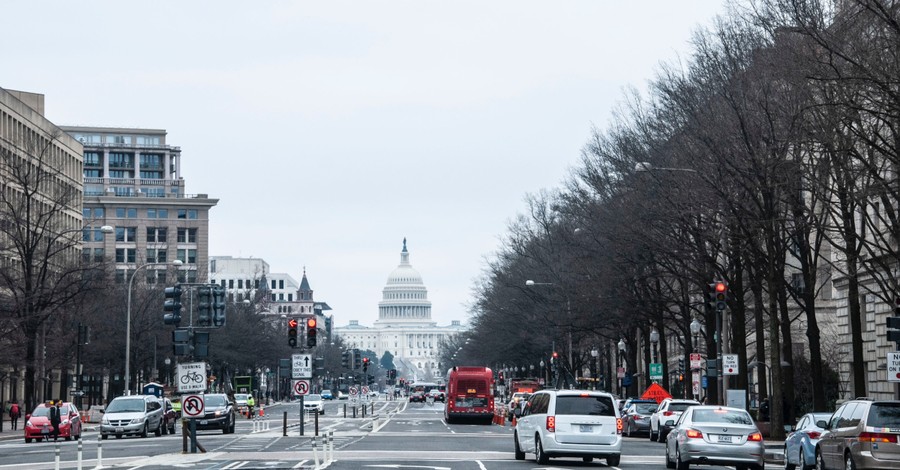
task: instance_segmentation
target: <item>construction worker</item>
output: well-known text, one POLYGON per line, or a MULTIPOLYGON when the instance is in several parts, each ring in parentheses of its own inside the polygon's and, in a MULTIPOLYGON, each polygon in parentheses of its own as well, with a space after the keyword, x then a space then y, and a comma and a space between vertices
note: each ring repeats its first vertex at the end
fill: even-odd
POLYGON ((252 417, 253 417, 255 402, 253 395, 249 394, 247 399, 248 413, 248 419, 252 417))

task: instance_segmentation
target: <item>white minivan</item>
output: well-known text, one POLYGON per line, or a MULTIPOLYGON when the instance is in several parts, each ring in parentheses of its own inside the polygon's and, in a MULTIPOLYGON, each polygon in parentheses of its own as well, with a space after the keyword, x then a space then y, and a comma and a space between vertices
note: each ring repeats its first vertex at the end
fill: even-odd
POLYGON ((605 458, 609 466, 616 466, 620 463, 622 438, 622 422, 613 396, 607 392, 575 390, 542 390, 531 395, 516 424, 514 435, 515 459, 524 460, 526 452, 533 452, 537 463, 546 464, 551 457, 581 457, 585 463, 595 458, 605 458))

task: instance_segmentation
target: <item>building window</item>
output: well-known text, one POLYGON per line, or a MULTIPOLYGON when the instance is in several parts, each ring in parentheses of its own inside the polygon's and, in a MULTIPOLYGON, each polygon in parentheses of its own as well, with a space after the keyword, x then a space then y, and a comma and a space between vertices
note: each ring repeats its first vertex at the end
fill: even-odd
POLYGON ((136 227, 115 227, 116 241, 121 242, 136 242, 136 227))
POLYGON ((271 294, 271 301, 273 302, 277 300, 276 298, 276 294, 272 293, 274 294, 271 294))
POLYGON ((238 279, 238 289, 243 289, 243 279, 238 279))
POLYGON ((147 240, 145 240, 149 243, 163 243, 167 242, 167 228, 163 227, 146 227, 147 240))
POLYGON ((136 249, 132 248, 116 248, 116 263, 135 263, 135 257, 136 249))
POLYGON ((293 301, 293 295, 294 294, 290 293, 288 295, 288 302, 293 301))
POLYGON ((137 209, 133 208, 116 208, 116 218, 137 218, 137 209))
POLYGON ((109 155, 109 167, 126 168, 133 168, 133 160, 131 154, 115 152, 111 152, 109 155))
POLYGON ((284 280, 279 280, 279 289, 284 289, 284 280))
POLYGON ((177 259, 181 260, 184 264, 196 264, 196 255, 197 249, 177 249, 177 259))
POLYGON ((278 299, 279 301, 283 301, 284 299, 284 294, 282 293, 280 294, 278 294, 278 299))
POLYGON ((194 209, 189 210, 185 209, 179 209, 177 214, 177 218, 182 219, 198 219, 198 211, 194 209))
MULTIPOLYGON (((271 287, 273 290, 276 289, 277 283, 277 281, 273 279, 271 282, 271 287)), ((273 296, 273 300, 275 300, 274 298, 273 296)))
POLYGON ((84 166, 100 166, 100 156, 99 152, 84 152, 84 166))
POLYGON ((157 249, 147 248, 147 261, 153 263, 165 263, 167 256, 167 250, 163 249, 157 249))
POLYGON ((228 282, 228 287, 229 289, 233 289, 234 287, 234 281, 233 279, 229 279, 228 282))
POLYGON ((197 228, 191 228, 189 229, 185 228, 178 228, 178 243, 196 243, 197 237, 197 228))

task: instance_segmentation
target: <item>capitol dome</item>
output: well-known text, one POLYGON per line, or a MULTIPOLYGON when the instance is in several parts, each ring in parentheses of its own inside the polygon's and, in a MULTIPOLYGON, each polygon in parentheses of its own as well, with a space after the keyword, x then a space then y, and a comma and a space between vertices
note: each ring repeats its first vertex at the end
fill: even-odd
POLYGON ((406 323, 431 323, 431 303, 427 297, 427 289, 419 272, 410 265, 408 251, 404 237, 400 263, 389 275, 385 286, 382 292, 382 300, 379 304, 379 319, 376 324, 399 322, 406 323))

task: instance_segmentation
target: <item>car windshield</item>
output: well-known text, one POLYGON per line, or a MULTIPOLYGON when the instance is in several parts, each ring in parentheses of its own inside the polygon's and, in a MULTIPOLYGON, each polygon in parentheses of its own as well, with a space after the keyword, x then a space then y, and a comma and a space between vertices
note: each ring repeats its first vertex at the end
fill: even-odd
POLYGON ((247 401, 248 397, 248 394, 235 394, 235 400, 238 401, 247 401))
POLYGON ((693 414, 692 421, 696 423, 714 423, 733 424, 752 425, 753 421, 747 412, 721 409, 697 409, 693 414))
POLYGON ((895 428, 900 428, 900 403, 877 403, 872 405, 866 425, 872 427, 895 428))
POLYGON ((563 395, 556 398, 556 415, 585 415, 608 416, 615 416, 615 411, 613 402, 609 397, 603 396, 580 395, 570 396, 563 395))
POLYGON ((225 400, 225 396, 221 395, 204 395, 204 407, 220 407, 224 406, 226 402, 225 400))
POLYGON ((320 401, 321 399, 321 395, 315 394, 308 394, 310 395, 306 395, 306 400, 311 401, 320 401))
POLYGON ((48 417, 49 415, 49 407, 42 406, 35 409, 32 414, 33 417, 48 417))
POLYGON ((657 410, 658 406, 654 403, 640 403, 635 406, 637 413, 642 414, 651 414, 657 410))
POLYGON ((685 411, 688 407, 697 405, 694 403, 671 403, 668 407, 668 411, 675 412, 681 412, 685 411))
POLYGON ((145 408, 145 403, 143 399, 123 399, 117 398, 112 401, 106 409, 106 413, 119 412, 143 412, 145 408))

